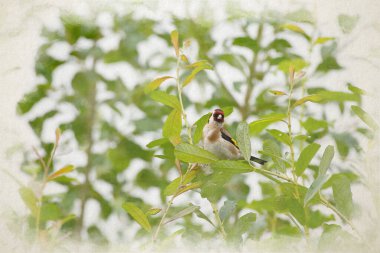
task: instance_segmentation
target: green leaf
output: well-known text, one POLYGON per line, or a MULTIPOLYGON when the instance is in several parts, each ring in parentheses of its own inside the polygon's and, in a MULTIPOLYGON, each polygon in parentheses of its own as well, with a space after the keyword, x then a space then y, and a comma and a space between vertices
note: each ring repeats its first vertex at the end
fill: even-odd
POLYGON ((299 156, 296 163, 295 162, 296 174, 297 176, 301 176, 302 174, 309 165, 311 161, 315 155, 318 151, 320 147, 320 145, 316 143, 312 143, 303 149, 299 156))
POLYGON ((228 106, 220 108, 223 110, 224 114, 225 117, 229 116, 233 111, 233 106, 228 106))
POLYGON ((159 211, 160 213, 162 209, 160 208, 151 208, 144 214, 147 216, 155 215, 159 213, 159 211))
POLYGON ((334 56, 328 56, 324 58, 323 58, 322 62, 318 65, 316 71, 324 72, 325 73, 329 72, 333 70, 338 70, 342 69, 342 67, 337 61, 336 57, 334 56))
POLYGON ((280 96, 287 95, 285 92, 277 90, 269 90, 269 92, 276 96, 280 96))
POLYGON ((308 40, 310 40, 310 36, 308 36, 304 30, 300 27, 294 24, 285 24, 281 26, 282 29, 289 30, 299 34, 303 36, 308 40))
POLYGON ((149 83, 144 89, 144 92, 147 94, 155 90, 165 81, 169 79, 173 78, 175 77, 168 76, 165 76, 158 78, 149 83))
POLYGON ((360 98, 360 96, 356 94, 344 92, 334 91, 324 90, 320 90, 322 91, 317 92, 317 94, 321 99, 322 102, 328 102, 332 101, 341 102, 350 101, 359 102, 360 98))
POLYGON ((175 195, 176 196, 180 195, 190 190, 196 189, 201 187, 201 183, 199 182, 196 182, 192 183, 185 185, 178 190, 175 195))
POLYGON ((19 189, 19 193, 24 203, 29 209, 33 217, 37 215, 37 210, 38 200, 33 190, 27 187, 22 187, 19 189))
POLYGON ((181 143, 176 146, 174 152, 176 157, 180 160, 185 162, 194 163, 200 163, 205 164, 212 163, 218 160, 218 157, 216 156, 212 153, 197 146, 185 143, 181 143))
POLYGON ((352 198, 352 194, 350 184, 350 182, 345 176, 341 175, 338 177, 334 179, 332 186, 334 199, 338 210, 349 219, 351 219, 353 211, 354 206, 353 205, 352 198))
POLYGON ((256 214, 254 213, 247 213, 239 218, 235 225, 234 225, 232 229, 228 234, 229 239, 236 240, 241 240, 241 236, 248 231, 256 220, 256 214))
POLYGON ((287 40, 281 39, 276 39, 272 41, 268 46, 269 49, 273 49, 272 48, 279 52, 283 53, 287 51, 288 49, 292 47, 292 46, 287 40))
POLYGON ((161 145, 169 142, 170 141, 166 138, 159 138, 161 139, 154 140, 147 144, 146 147, 151 148, 158 146, 162 146, 161 145))
POLYGON ((101 32, 99 27, 97 27, 95 22, 91 22, 88 20, 86 20, 79 16, 73 15, 68 15, 60 16, 64 27, 65 37, 68 43, 73 44, 77 42, 80 37, 84 37, 91 40, 96 40, 102 37, 101 32))
POLYGON ((291 20, 292 21, 297 22, 301 22, 313 24, 315 21, 313 17, 313 14, 308 10, 301 8, 286 15, 286 18, 291 20))
POLYGON ((314 95, 309 95, 298 100, 292 105, 292 108, 294 108, 305 103, 309 101, 312 102, 318 103, 322 101, 323 99, 321 95, 317 94, 312 94, 314 95))
POLYGON ((204 220, 205 220, 214 227, 216 227, 213 223, 202 211, 198 210, 197 209, 194 213, 196 214, 196 216, 204 220))
POLYGON ((163 137, 165 137, 169 139, 173 144, 177 144, 181 142, 180 136, 182 127, 182 123, 181 112, 175 109, 174 109, 168 116, 164 124, 163 129, 163 137))
POLYGON ((39 84, 32 92, 28 93, 23 97, 21 101, 18 102, 17 108, 17 112, 22 115, 30 111, 32 107, 36 104, 47 95, 47 93, 51 87, 51 84, 39 84))
POLYGON ((223 221, 227 218, 232 215, 236 208, 236 202, 228 200, 227 200, 223 202, 225 203, 224 204, 221 208, 219 212, 220 219, 223 221))
POLYGON ((274 129, 268 129, 267 132, 276 139, 281 142, 289 146, 291 145, 291 140, 288 134, 278 130, 274 129))
POLYGON ((225 173, 247 173, 252 172, 255 170, 250 165, 245 162, 239 161, 225 160, 221 160, 211 164, 211 168, 215 171, 222 171, 225 173))
POLYGON ((168 94, 162 91, 154 91, 150 93, 150 97, 154 100, 161 103, 180 111, 182 110, 181 107, 180 103, 176 96, 168 94))
POLYGON ((233 45, 244 47, 251 49, 253 52, 257 52, 260 48, 260 47, 256 40, 253 39, 248 37, 237 37, 239 38, 235 38, 233 42, 233 45))
POLYGON ((321 173, 313 183, 312 183, 307 192, 304 199, 304 206, 306 206, 309 202, 319 191, 322 187, 325 182, 327 181, 328 177, 327 175, 323 174, 321 176, 321 173))
POLYGON ((329 145, 325 150, 321 159, 321 161, 319 167, 319 175, 325 175, 329 167, 334 156, 334 147, 331 145, 329 145))
POLYGON ((74 170, 74 166, 72 165, 68 165, 64 167, 53 173, 49 175, 47 179, 49 180, 47 181, 51 181, 57 178, 74 170))
POLYGON ((366 112, 361 108, 358 106, 353 105, 352 104, 351 109, 365 124, 369 126, 372 130, 377 131, 379 130, 379 126, 375 120, 366 112))
POLYGON ((319 44, 323 44, 329 41, 334 40, 336 39, 333 37, 318 37, 314 42, 313 44, 315 45, 319 44))
POLYGON ((200 207, 199 206, 191 205, 190 206, 180 211, 176 214, 170 218, 164 221, 163 224, 166 224, 170 222, 178 219, 183 217, 196 211, 200 209, 200 207))
POLYGON ((276 122, 280 121, 286 117, 286 115, 284 114, 275 114, 273 115, 268 115, 258 120, 254 121, 249 124, 250 132, 253 135, 257 135, 263 130, 271 124, 276 122))
POLYGON ((206 124, 207 124, 209 119, 211 115, 211 113, 208 113, 204 115, 193 124, 196 126, 194 134, 193 139, 194 144, 197 144, 200 140, 202 137, 203 133, 203 129, 206 124))
POLYGON ((317 120, 313 118, 309 117, 308 117, 306 121, 302 122, 301 121, 302 128, 303 126, 308 133, 312 133, 318 130, 327 131, 328 125, 327 121, 323 120, 317 120))
POLYGON ((342 133, 333 133, 332 135, 336 143, 337 148, 339 153, 343 158, 347 157, 351 149, 356 149, 354 150, 360 151, 360 146, 357 139, 349 132, 344 132, 342 133))
POLYGON ((294 67, 294 69, 297 73, 298 72, 310 64, 301 58, 296 58, 291 60, 287 59, 282 61, 278 64, 278 69, 284 72, 285 73, 289 73, 289 71, 290 67, 294 67))
POLYGON ((270 140, 265 140, 263 144, 263 153, 271 157, 278 170, 282 171, 284 172, 286 168, 285 165, 284 161, 282 159, 281 150, 277 143, 273 140, 272 140, 268 139, 270 140))
POLYGON ((179 35, 177 30, 173 30, 170 35, 171 41, 173 46, 175 50, 176 55, 178 58, 179 54, 179 35))
POLYGON ((366 91, 358 87, 353 85, 350 83, 347 84, 349 90, 355 94, 362 95, 366 95, 367 93, 366 91))
POLYGON ((134 204, 130 202, 127 202, 122 205, 122 206, 125 211, 139 224, 147 231, 150 232, 151 230, 151 226, 146 216, 141 209, 140 209, 134 204))
POLYGON ((355 27, 356 26, 359 19, 359 17, 357 16, 353 16, 342 14, 338 16, 338 22, 341 29, 343 33, 350 33, 355 27))
POLYGON ((241 122, 240 124, 239 122, 236 132, 238 145, 241 152, 245 160, 249 162, 250 161, 251 153, 251 145, 249 133, 249 127, 247 123, 245 122, 241 122))
POLYGON ((194 69, 192 71, 189 76, 187 76, 182 85, 182 87, 184 87, 188 85, 200 71, 208 69, 211 70, 213 69, 212 65, 207 62, 205 62, 205 63, 198 66, 194 69))
POLYGON ((47 221, 51 220, 55 221, 61 218, 62 216, 62 211, 60 207, 57 204, 53 203, 43 203, 41 209, 41 213, 40 215, 41 221, 47 221))
MULTIPOLYGON (((174 194, 178 192, 177 191, 181 182, 181 177, 179 177, 175 179, 165 188, 164 193, 165 196, 169 196, 174 194)), ((196 170, 192 170, 186 174, 185 175, 182 180, 182 184, 185 185, 189 183, 196 177, 197 173, 197 171, 196 170)))
POLYGON ((170 196, 175 194, 181 182, 181 178, 179 177, 175 179, 165 188, 164 193, 165 196, 170 196))

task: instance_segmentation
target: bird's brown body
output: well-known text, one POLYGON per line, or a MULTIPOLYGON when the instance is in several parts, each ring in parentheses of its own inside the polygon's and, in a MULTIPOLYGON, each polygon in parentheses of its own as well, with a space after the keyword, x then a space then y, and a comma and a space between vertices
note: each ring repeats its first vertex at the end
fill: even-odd
MULTIPOLYGON (((208 124, 206 124, 203 130, 203 147, 207 150, 219 157, 220 159, 235 160, 243 158, 239 148, 236 142, 231 135, 227 130, 223 128, 224 118, 224 112, 219 109, 215 109, 210 118, 208 124)), ((251 156, 251 160, 260 164, 265 164, 265 160, 251 156)))

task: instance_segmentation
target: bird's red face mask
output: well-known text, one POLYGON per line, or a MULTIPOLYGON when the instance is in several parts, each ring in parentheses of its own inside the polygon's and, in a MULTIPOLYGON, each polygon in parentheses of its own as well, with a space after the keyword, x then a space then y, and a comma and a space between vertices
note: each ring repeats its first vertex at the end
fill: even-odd
POLYGON ((214 121, 219 123, 223 123, 224 121, 224 112, 220 109, 215 109, 212 115, 214 121))

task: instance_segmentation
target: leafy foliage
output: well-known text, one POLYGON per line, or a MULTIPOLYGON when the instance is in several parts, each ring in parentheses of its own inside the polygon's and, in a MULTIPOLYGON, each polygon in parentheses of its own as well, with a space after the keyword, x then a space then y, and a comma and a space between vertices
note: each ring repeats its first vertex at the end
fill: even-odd
MULTIPOLYGON (((232 244, 240 244, 246 240, 262 238, 264 234, 293 236, 297 238, 314 236, 313 229, 325 228, 320 240, 326 240, 330 227, 326 222, 342 225, 354 216, 351 187, 359 177, 352 170, 350 176, 343 176, 344 160, 351 151, 360 157, 360 149, 350 144, 357 143, 359 127, 347 138, 347 130, 336 127, 336 120, 329 117, 329 108, 338 107, 342 117, 348 107, 373 131, 378 130, 378 124, 359 107, 364 91, 350 84, 347 91, 330 90, 326 87, 313 87, 309 85, 314 78, 343 68, 335 55, 338 45, 332 37, 320 36, 308 12, 297 12, 296 14, 275 19, 264 17, 260 19, 232 18, 227 21, 236 25, 240 35, 228 34, 220 40, 210 35, 217 24, 201 25, 197 20, 173 18, 172 24, 179 30, 166 31, 162 22, 148 19, 114 15, 113 26, 106 29, 91 21, 69 16, 62 16, 63 30, 44 31, 45 43, 41 46, 36 62, 36 73, 43 81, 39 84, 18 103, 18 113, 28 116, 30 126, 40 141, 40 149, 46 154, 51 154, 52 146, 43 135, 50 119, 58 119, 66 113, 61 107, 69 105, 75 112, 72 118, 58 123, 66 133, 64 147, 73 143, 86 162, 78 167, 75 178, 62 175, 74 169, 69 165, 46 176, 42 168, 33 174, 26 169, 27 164, 37 164, 37 159, 26 159, 23 171, 39 180, 43 178, 65 187, 65 192, 40 201, 30 188, 21 187, 20 194, 38 228, 37 217, 42 216, 41 223, 47 229, 47 220, 58 220, 65 224, 62 229, 88 235, 90 239, 107 243, 106 236, 99 224, 84 225, 89 200, 95 201, 101 208, 98 219, 107 221, 114 213, 130 222, 137 222, 143 230, 136 231, 135 238, 150 232, 154 242, 168 236, 170 222, 182 226, 183 230, 172 236, 191 234, 206 238, 220 236, 232 244), (215 107, 224 109, 228 126, 236 136, 244 161, 224 161, 202 147, 202 131, 215 107), (79 65, 71 81, 60 86, 53 86, 56 70, 66 64, 79 65), (109 68, 122 63, 128 66, 128 74, 137 75, 136 83, 118 76, 111 78, 100 70, 102 65, 109 68), (179 196, 207 199, 213 209, 213 214, 202 212, 200 206, 177 204, 175 200, 179 196), (155 46, 147 59, 142 59, 141 45, 148 43, 151 38, 172 49, 170 55, 155 46), (63 42, 70 46, 69 58, 58 60, 49 54, 49 48, 63 42), (248 203, 248 196, 254 187, 246 179, 249 174, 257 175, 262 196, 248 203), (321 62, 309 62, 311 58, 299 52, 293 42, 294 38, 302 39, 300 43, 312 53, 321 54, 321 62), (102 48, 101 41, 111 33, 121 35, 118 46, 110 51, 102 48), (260 153, 269 161, 265 166, 255 167, 250 162, 251 153, 260 153), (42 104, 45 98, 54 99, 57 106, 45 109, 39 115, 33 115, 33 110, 42 104), (162 207, 152 207, 147 196, 150 189, 157 190, 162 207), (221 66, 227 66, 239 76, 231 83, 225 81, 221 66), (266 77, 279 76, 281 87, 269 87, 266 77), (189 92, 190 87, 199 90, 205 89, 210 93, 205 96, 199 92, 199 99, 189 92), (195 222, 199 218, 213 227, 211 233, 195 222), (111 188, 108 195, 97 187, 99 182, 111 188), (198 49, 194 57, 186 52, 195 43, 198 49), (229 121, 228 114, 238 115, 240 123, 229 121), (187 113, 190 109, 198 115, 193 123, 187 113), (91 42, 87 48, 79 46, 82 38, 91 42), (81 203, 75 218, 70 214, 75 210, 74 203, 81 203), (329 208, 327 213, 315 209, 321 204, 329 208), (138 171, 134 177, 125 177, 133 168, 138 171), (319 150, 325 143, 329 144, 321 157, 319 150), (139 189, 144 194, 137 194, 132 189, 139 189), (341 156, 333 155, 336 148, 341 156), (144 115, 135 117, 134 112, 144 115)), ((356 20, 343 16, 338 21, 345 33, 354 29, 356 20)), ((129 224, 124 224, 114 231, 124 235, 129 224)))

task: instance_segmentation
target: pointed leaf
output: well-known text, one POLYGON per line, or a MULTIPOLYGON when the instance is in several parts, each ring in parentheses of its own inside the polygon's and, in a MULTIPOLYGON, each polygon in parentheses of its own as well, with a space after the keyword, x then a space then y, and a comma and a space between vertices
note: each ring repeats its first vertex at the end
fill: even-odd
POLYGON ((356 26, 359 19, 359 17, 357 16, 351 16, 343 14, 342 14, 338 16, 338 22, 340 27, 344 34, 345 33, 350 33, 355 27, 356 26))
POLYGON ((155 90, 165 81, 169 79, 173 78, 175 77, 168 76, 165 76, 158 78, 149 83, 144 89, 144 92, 147 94, 155 90))
POLYGON ((199 163, 206 164, 214 162, 218 160, 218 157, 216 156, 212 153, 197 146, 185 143, 181 143, 176 146, 174 152, 176 157, 180 160, 185 162, 194 163, 199 163))
POLYGON ((48 176, 48 181, 49 181, 53 180, 58 177, 68 173, 74 170, 74 166, 72 165, 68 165, 64 167, 53 173, 48 176))
POLYGON ((151 208, 144 214, 147 216, 149 216, 157 214, 160 212, 161 212, 162 209, 160 208, 151 208))
POLYGON ((177 144, 181 142, 180 136, 182 127, 182 123, 181 112, 175 109, 169 114, 169 115, 166 120, 163 127, 163 137, 165 137, 169 139, 173 144, 177 144))
POLYGON ((198 210, 197 209, 194 213, 196 214, 196 216, 207 221, 209 223, 214 227, 216 227, 213 223, 202 211, 198 210))
POLYGON ((304 206, 306 206, 309 202, 319 191, 322 187, 325 182, 327 181, 328 177, 327 175, 323 174, 324 175, 319 175, 315 181, 311 185, 306 193, 304 200, 304 206))
POLYGON ((165 93, 167 92, 159 91, 154 91, 150 93, 150 97, 154 100, 161 103, 171 107, 176 110, 180 111, 182 110, 181 107, 180 103, 176 96, 165 93))
POLYGON ((172 44, 175 50, 176 55, 178 58, 179 54, 179 37, 178 32, 177 30, 173 30, 170 35, 172 44))
POLYGON ((262 153, 271 157, 277 169, 281 171, 285 171, 286 167, 286 166, 283 160, 282 159, 281 150, 277 143, 273 140, 269 139, 270 140, 265 140, 263 144, 263 152, 262 153))
POLYGON ((147 231, 150 232, 151 230, 151 226, 146 216, 141 209, 140 209, 134 204, 130 202, 127 202, 122 205, 122 206, 125 211, 139 224, 147 231))
POLYGON ((245 160, 250 161, 251 153, 251 145, 249 133, 249 127, 247 123, 245 122, 241 122, 238 126, 236 132, 238 145, 243 156, 245 160))
MULTIPOLYGON (((165 188, 164 193, 165 196, 169 196, 175 194, 177 191, 181 182, 181 177, 179 177, 175 179, 165 188)), ((196 170, 191 170, 190 172, 186 173, 184 177, 183 176, 182 184, 185 185, 189 183, 195 178, 198 173, 198 171, 196 170)))
POLYGON ((284 29, 292 31, 296 33, 298 33, 305 37, 308 40, 310 40, 310 36, 308 36, 304 30, 300 27, 296 25, 292 24, 285 24, 280 27, 283 29, 284 29))
POLYGON ((282 91, 276 90, 270 90, 269 92, 276 96, 281 96, 286 95, 288 94, 282 91))
POLYGON ((166 138, 159 138, 161 139, 154 140, 147 144, 146 147, 151 148, 158 146, 159 146, 168 142, 170 141, 166 138))
POLYGON ((166 224, 170 222, 183 217, 196 211, 197 210, 201 209, 200 208, 199 206, 191 205, 190 206, 182 210, 170 218, 166 220, 165 220, 163 224, 166 224))
POLYGON ((297 176, 301 176, 302 174, 309 165, 311 161, 319 149, 320 147, 320 145, 316 143, 312 143, 303 149, 297 160, 296 164, 295 162, 296 174, 297 176))
POLYGON ((361 108, 357 106, 353 105, 352 104, 351 109, 365 124, 367 124, 372 130, 376 131, 379 130, 379 126, 375 120, 366 112, 361 108))
POLYGON ((193 182, 195 183, 191 183, 184 186, 180 188, 176 194, 174 195, 176 196, 181 195, 183 193, 187 192, 187 191, 199 188, 201 185, 201 183, 199 182, 193 182))
POLYGON ((350 185, 350 181, 347 177, 343 175, 339 175, 339 176, 335 178, 332 184, 333 194, 337 209, 344 215, 348 218, 350 219, 352 216, 354 206, 353 205, 352 198, 352 194, 350 185))
POLYGON ((38 200, 33 190, 27 187, 22 187, 19 189, 19 193, 24 203, 29 209, 32 215, 35 216, 37 215, 37 210, 38 200))
POLYGON ((250 132, 253 135, 257 135, 268 126, 273 123, 280 121, 286 117, 286 115, 284 114, 277 114, 273 115, 268 115, 258 120, 254 121, 249 124, 250 132))
POLYGON ((308 101, 317 103, 322 101, 323 99, 321 95, 317 94, 312 94, 314 95, 310 95, 302 98, 296 101, 292 106, 292 108, 294 108, 307 102, 308 102, 308 101))
POLYGON ((225 117, 229 116, 233 111, 233 106, 228 106, 220 108, 223 110, 224 114, 225 117))
POLYGON ((211 113, 208 113, 204 115, 193 124, 196 126, 193 139, 194 144, 196 144, 201 140, 203 133, 203 129, 206 124, 207 124, 209 119, 211 115, 211 113))
POLYGON ((236 202, 228 200, 226 200, 221 208, 219 212, 220 219, 223 221, 231 215, 235 211, 236 207, 236 202))
POLYGON ((270 129, 266 131, 277 140, 289 146, 291 145, 291 140, 288 134, 275 129, 270 129))
POLYGON ((241 161, 224 160, 220 160, 211 164, 211 168, 215 171, 222 171, 226 173, 247 173, 255 171, 253 170, 255 169, 245 162, 241 161))
POLYGON ((209 69, 209 70, 213 69, 212 65, 207 62, 203 64, 198 66, 194 69, 192 71, 189 76, 187 76, 182 85, 182 87, 184 87, 186 86, 193 80, 197 73, 198 73, 203 70, 209 69))
POLYGON ((319 44, 323 44, 327 42, 336 39, 333 37, 318 37, 314 42, 315 45, 319 44))
POLYGON ((319 167, 319 175, 325 175, 329 167, 334 156, 334 146, 330 145, 325 149, 325 150, 321 159, 321 161, 319 167))

